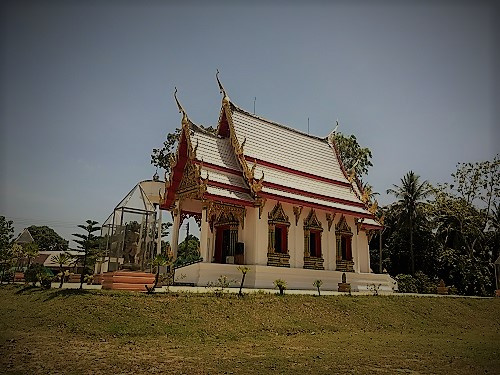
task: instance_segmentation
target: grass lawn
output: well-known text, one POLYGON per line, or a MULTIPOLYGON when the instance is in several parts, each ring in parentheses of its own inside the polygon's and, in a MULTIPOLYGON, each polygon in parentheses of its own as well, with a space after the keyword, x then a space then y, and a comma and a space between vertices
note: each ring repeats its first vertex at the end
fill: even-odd
POLYGON ((365 374, 500 374, 500 299, 477 299, 387 296, 316 296, 253 294, 240 299, 235 295, 216 296, 204 294, 144 294, 95 290, 42 290, 9 285, 0 287, 0 373, 13 374, 219 374, 275 373, 280 374, 331 374, 342 373, 365 374))

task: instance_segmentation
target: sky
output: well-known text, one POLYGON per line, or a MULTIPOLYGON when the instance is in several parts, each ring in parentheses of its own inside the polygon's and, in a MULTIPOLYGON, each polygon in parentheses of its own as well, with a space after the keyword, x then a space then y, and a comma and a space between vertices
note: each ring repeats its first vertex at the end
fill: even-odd
POLYGON ((359 143, 373 152, 373 165, 365 179, 380 193, 380 204, 389 204, 393 199, 384 192, 411 170, 432 183, 450 181, 458 163, 490 160, 500 151, 499 96, 499 6, 493 1, 253 1, 2 1, 0 9, 0 214, 14 221, 16 233, 30 225, 49 225, 67 240, 87 218, 102 223, 121 199, 141 180, 151 179, 156 170, 150 163, 151 149, 160 147, 168 133, 179 127, 181 118, 172 95, 176 86, 179 98, 193 123, 215 126, 222 102, 215 76, 216 68, 232 102, 253 113, 254 97, 256 115, 307 132, 308 118, 311 135, 326 136, 340 120, 339 132, 356 135, 359 143))

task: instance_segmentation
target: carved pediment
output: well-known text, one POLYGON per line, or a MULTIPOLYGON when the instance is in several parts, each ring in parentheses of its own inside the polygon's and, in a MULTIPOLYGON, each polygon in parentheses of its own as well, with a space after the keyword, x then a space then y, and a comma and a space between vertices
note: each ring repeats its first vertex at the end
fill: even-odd
POLYGON ((304 228, 309 229, 317 229, 322 230, 322 226, 316 215, 315 209, 311 209, 308 215, 304 220, 304 228))
POLYGON ((184 168, 183 175, 180 183, 176 192, 178 196, 182 196, 194 192, 198 192, 200 185, 199 181, 200 175, 200 171, 198 166, 192 163, 187 162, 184 168))
POLYGON ((352 236, 352 231, 346 220, 344 216, 342 216, 339 221, 335 226, 336 235, 337 234, 351 234, 352 236))
POLYGON ((286 215, 282 206, 280 202, 278 202, 274 207, 270 213, 268 215, 268 219, 270 222, 277 223, 284 223, 289 225, 289 219, 287 215, 286 215))

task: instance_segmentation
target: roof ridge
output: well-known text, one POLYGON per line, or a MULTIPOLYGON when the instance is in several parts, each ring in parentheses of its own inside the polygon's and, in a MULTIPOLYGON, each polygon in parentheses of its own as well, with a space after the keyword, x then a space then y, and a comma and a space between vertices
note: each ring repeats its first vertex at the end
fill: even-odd
POLYGON ((216 138, 220 138, 217 134, 206 129, 200 125, 198 125, 190 121, 190 126, 191 130, 200 132, 213 137, 216 138))
POLYGON ((281 124, 256 115, 249 112, 241 108, 232 102, 230 102, 231 107, 242 113, 268 123, 282 128, 286 130, 292 131, 300 135, 301 135, 318 140, 323 142, 328 143, 328 137, 321 137, 313 135, 308 134, 302 131, 290 127, 286 125, 281 124))

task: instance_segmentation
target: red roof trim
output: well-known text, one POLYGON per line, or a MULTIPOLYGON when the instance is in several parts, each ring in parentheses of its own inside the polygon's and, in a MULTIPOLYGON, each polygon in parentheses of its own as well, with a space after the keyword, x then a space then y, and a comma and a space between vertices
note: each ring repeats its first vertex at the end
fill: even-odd
POLYGON ((210 186, 213 186, 223 188, 227 190, 238 192, 250 193, 249 189, 248 189, 238 186, 231 185, 224 183, 216 181, 212 181, 210 180, 206 183, 210 186))
POLYGON ((271 162, 266 161, 253 157, 249 156, 245 156, 245 159, 250 162, 257 163, 258 165, 262 165, 268 167, 279 170, 289 173, 306 177, 320 181, 347 187, 351 187, 351 183, 330 179, 325 177, 319 176, 306 172, 279 165, 271 162))
POLYGON ((236 170, 226 167, 213 164, 205 162, 203 162, 199 160, 195 160, 194 163, 198 165, 217 170, 223 172, 230 173, 230 174, 242 176, 243 171, 236 170))
POLYGON ((384 228, 384 226, 382 225, 365 224, 364 224, 362 224, 362 229, 368 230, 373 229, 380 230, 384 228))
POLYGON ((339 198, 332 197, 306 191, 300 189, 292 188, 277 184, 269 182, 263 181, 263 186, 264 186, 292 193, 306 196, 314 198, 321 199, 332 202, 363 208, 366 206, 361 202, 355 202, 339 198))
POLYGON ((270 193, 262 192, 258 194, 264 197, 275 200, 292 204, 299 204, 307 207, 324 210, 326 211, 346 214, 357 217, 363 218, 373 218, 373 216, 369 214, 365 214, 351 211, 350 210, 335 208, 319 204, 309 202, 297 199, 286 197, 284 197, 270 193))
POLYGON ((203 198, 207 198, 212 200, 235 205, 252 206, 253 208, 254 204, 255 203, 251 202, 237 199, 215 195, 216 194, 205 193, 203 198))

